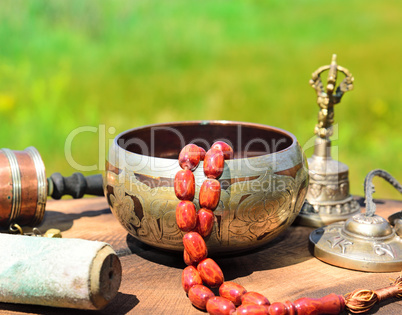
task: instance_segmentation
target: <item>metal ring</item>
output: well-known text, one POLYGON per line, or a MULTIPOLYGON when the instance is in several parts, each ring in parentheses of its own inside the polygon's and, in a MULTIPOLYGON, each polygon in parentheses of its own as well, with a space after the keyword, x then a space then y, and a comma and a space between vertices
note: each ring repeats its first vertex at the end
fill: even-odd
POLYGON ((20 214, 21 208, 21 175, 18 162, 14 153, 9 149, 5 148, 1 149, 7 158, 9 162, 11 171, 12 179, 12 185, 13 195, 11 213, 10 212, 9 223, 17 220, 20 214))
POLYGON ((33 161, 36 170, 37 178, 37 206, 32 224, 33 225, 37 225, 43 220, 45 209, 47 198, 47 180, 45 171, 45 167, 41 157, 38 151, 35 147, 28 147, 23 151, 26 151, 33 161))
POLYGON ((38 236, 41 237, 43 236, 43 234, 38 228, 34 227, 32 231, 32 235, 38 237, 38 236))
POLYGON ((22 228, 20 227, 21 226, 15 223, 11 223, 9 227, 9 231, 13 233, 17 232, 17 231, 21 234, 19 235, 24 235, 22 228))

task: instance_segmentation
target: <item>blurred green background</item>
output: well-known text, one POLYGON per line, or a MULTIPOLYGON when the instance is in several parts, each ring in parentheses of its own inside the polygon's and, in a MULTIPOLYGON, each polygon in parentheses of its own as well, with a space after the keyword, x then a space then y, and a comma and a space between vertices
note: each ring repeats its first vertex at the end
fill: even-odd
MULTIPOLYGON (((366 174, 374 168, 385 168, 402 182, 402 83, 400 72, 402 65, 402 2, 397 0, 371 1, 344 0, 332 1, 301 0, 297 1, 166 1, 32 0, 0 0, 0 146, 17 150, 34 145, 41 153, 49 174, 58 171, 68 176, 76 170, 66 161, 64 146, 68 135, 77 128, 84 126, 101 127, 100 132, 84 132, 73 139, 72 154, 76 162, 85 165, 104 165, 99 137, 107 141, 126 129, 154 123, 182 120, 215 119, 248 121, 276 126, 291 131, 307 149, 307 157, 312 155, 311 141, 318 111, 315 92, 308 84, 312 72, 329 62, 333 53, 338 54, 338 63, 348 68, 355 76, 355 90, 346 94, 335 110, 335 119, 339 126, 338 140, 334 140, 339 159, 350 167, 351 193, 363 195, 363 181, 366 174)), ((400 195, 385 183, 378 179, 376 197, 401 199, 400 195)))

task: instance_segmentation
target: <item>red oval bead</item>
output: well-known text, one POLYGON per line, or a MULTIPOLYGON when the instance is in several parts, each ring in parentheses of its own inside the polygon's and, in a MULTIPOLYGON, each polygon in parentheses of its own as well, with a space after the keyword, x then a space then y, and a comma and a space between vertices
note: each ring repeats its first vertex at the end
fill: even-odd
POLYGON ((175 193, 177 198, 181 200, 193 200, 195 192, 195 179, 193 173, 189 170, 181 170, 176 173, 174 180, 174 187, 175 193))
POLYGON ((205 238, 205 237, 209 236, 213 228, 214 220, 214 215, 212 211, 208 209, 202 208, 198 211, 197 217, 198 215, 196 229, 199 234, 203 237, 205 238))
POLYGON ((186 293, 188 293, 188 292, 192 286, 196 285, 200 285, 202 284, 202 280, 200 275, 197 269, 193 266, 188 266, 183 270, 182 275, 182 286, 186 293))
POLYGON ((245 304, 249 304, 264 305, 269 306, 270 304, 269 300, 266 297, 259 293, 255 292, 246 292, 241 298, 242 305, 245 304))
POLYGON ((345 301, 344 297, 333 293, 328 295, 321 298, 316 299, 312 298, 301 298, 293 302, 295 303, 286 302, 288 309, 293 311, 293 314, 289 311, 289 315, 297 314, 340 314, 344 309, 345 305, 345 301), (291 309, 291 305, 294 305, 293 309, 291 309))
POLYGON ((215 179, 208 179, 203 182, 203 183, 200 189, 199 198, 200 205, 202 208, 206 208, 212 210, 214 210, 217 206, 219 202, 220 198, 221 190, 221 186, 219 182, 215 179))
POLYGON ((225 298, 231 301, 236 305, 240 305, 242 300, 241 299, 242 297, 247 291, 244 287, 236 283, 229 281, 228 282, 224 282, 219 288, 219 292, 220 296, 225 298))
POLYGON ((206 309, 209 314, 214 315, 229 315, 233 313, 236 309, 235 305, 230 301, 224 298, 220 297, 213 297, 207 300, 206 309))
POLYGON ((187 144, 181 151, 178 158, 180 167, 184 169, 193 170, 197 167, 200 161, 200 149, 197 145, 193 144, 187 144))
POLYGON ((288 315, 288 311, 287 307, 283 303, 277 302, 275 302, 268 307, 268 311, 270 315, 288 315))
POLYGON ((204 160, 203 169, 204 167, 204 174, 209 178, 214 178, 216 179, 220 177, 223 171, 224 167, 224 159, 223 152, 220 150, 211 148, 206 154, 204 160))
POLYGON ((189 255, 185 249, 184 249, 183 253, 183 257, 185 264, 189 266, 194 265, 195 265, 197 264, 193 261, 191 259, 189 255))
POLYGON ((202 279, 205 284, 211 287, 219 287, 224 281, 224 277, 222 271, 218 265, 215 261, 209 258, 206 258, 199 263, 197 267, 198 270, 202 279))
POLYGON ((209 299, 215 296, 215 294, 208 288, 202 285, 195 285, 190 288, 190 289, 188 293, 188 296, 193 305, 198 308, 204 310, 206 309, 206 304, 209 299))
POLYGON ((222 151, 224 156, 224 159, 232 159, 234 155, 233 149, 225 142, 221 141, 216 141, 211 147, 211 149, 218 149, 222 151))
POLYGON ((196 227, 197 219, 197 214, 196 209, 194 205, 191 201, 180 201, 176 208, 176 223, 180 230, 187 232, 192 230, 196 227))
POLYGON ((247 304, 243 305, 243 304, 237 308, 236 313, 232 313, 238 315, 267 315, 269 314, 268 310, 268 306, 264 305, 252 304, 247 304))
MULTIPOLYGON (((293 303, 289 301, 287 301, 286 300, 285 305, 287 309, 287 315, 296 315, 298 314, 303 315, 303 312, 298 310, 297 309, 293 303)), ((331 314, 337 314, 341 313, 343 309, 342 309, 337 312, 331 314)), ((321 314, 326 313, 328 312, 323 311, 325 312, 319 312, 316 314, 320 313, 321 314)), ((314 311, 312 311, 312 312, 308 314, 314 314, 314 311)), ((310 311, 309 309, 307 312, 310 311)), ((330 312, 327 313, 330 314, 330 312)))
POLYGON ((195 263, 199 262, 207 257, 207 248, 205 242, 202 237, 198 233, 194 232, 188 232, 183 238, 183 242, 185 249, 187 252, 191 260, 195 263))
POLYGON ((203 161, 205 157, 206 153, 206 152, 203 148, 199 147, 200 153, 200 160, 202 160, 203 161))

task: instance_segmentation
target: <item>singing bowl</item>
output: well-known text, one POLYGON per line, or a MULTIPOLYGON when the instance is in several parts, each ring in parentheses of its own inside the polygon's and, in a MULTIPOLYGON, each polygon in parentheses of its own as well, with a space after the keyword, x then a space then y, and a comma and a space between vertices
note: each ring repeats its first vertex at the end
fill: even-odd
MULTIPOLYGON (((108 155, 104 180, 104 191, 112 212, 129 233, 140 241, 161 249, 183 251, 182 238, 184 234, 176 225, 175 212, 178 201, 173 188, 174 176, 180 169, 177 158, 181 150, 186 144, 194 143, 208 150, 214 141, 224 140, 234 148, 234 158, 225 162, 223 174, 219 179, 221 186, 221 195, 218 207, 214 210, 215 220, 211 235, 206 240, 209 253, 236 252, 254 248, 265 244, 273 239, 286 229, 294 220, 298 214, 304 201, 308 185, 308 170, 305 156, 294 135, 281 129, 258 124, 224 121, 187 121, 153 125, 132 129, 118 135, 111 146, 108 155)), ((196 184, 194 203, 199 210, 198 194, 202 183, 206 178, 203 172, 203 161, 194 172, 196 184)))

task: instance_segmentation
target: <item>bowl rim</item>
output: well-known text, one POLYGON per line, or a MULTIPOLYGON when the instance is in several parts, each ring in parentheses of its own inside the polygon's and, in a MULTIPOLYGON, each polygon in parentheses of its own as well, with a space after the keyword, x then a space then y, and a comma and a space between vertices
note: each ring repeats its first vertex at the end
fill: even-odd
MULTIPOLYGON (((149 129, 155 127, 170 127, 190 125, 238 125, 250 127, 258 129, 262 129, 268 131, 273 131, 279 134, 281 134, 291 139, 292 143, 284 149, 270 153, 264 154, 259 156, 251 157, 247 159, 252 159, 257 158, 262 156, 279 154, 283 152, 287 151, 297 146, 298 142, 296 137, 290 132, 286 130, 273 126, 256 123, 238 121, 222 120, 191 120, 189 121, 176 121, 161 123, 150 124, 126 130, 118 134, 113 140, 113 144, 118 150, 122 150, 131 154, 138 155, 146 156, 154 158, 162 159, 171 160, 170 158, 160 157, 154 157, 133 152, 127 150, 122 147, 118 144, 118 140, 122 137, 130 133, 145 129, 149 129)), ((233 159, 234 160, 240 160, 243 158, 233 159)))

